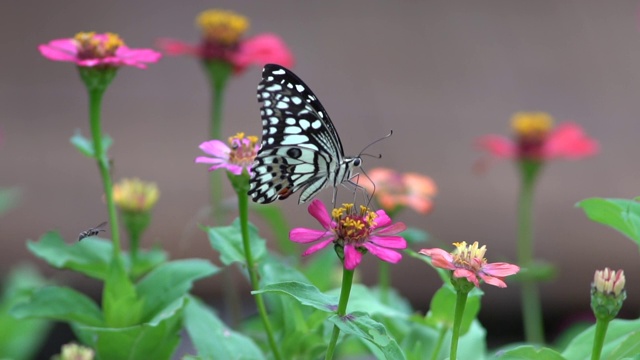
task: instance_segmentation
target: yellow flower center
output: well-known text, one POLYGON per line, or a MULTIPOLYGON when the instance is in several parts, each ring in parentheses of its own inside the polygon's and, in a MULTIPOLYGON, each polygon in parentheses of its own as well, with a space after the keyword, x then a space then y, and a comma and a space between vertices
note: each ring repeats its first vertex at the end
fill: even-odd
POLYGON ((249 22, 247 18, 234 12, 224 10, 212 9, 201 12, 198 16, 196 22, 198 26, 202 29, 205 39, 210 40, 225 45, 232 45, 236 44, 249 27, 249 22))
POLYGON ((97 34, 94 32, 79 32, 74 36, 74 40, 78 49, 78 57, 82 59, 104 58, 115 54, 118 48, 124 45, 123 40, 118 35, 113 33, 97 34))
POLYGON ((336 225, 334 230, 339 240, 345 243, 359 244, 364 242, 368 237, 375 224, 376 213, 371 211, 366 206, 360 206, 359 211, 355 210, 354 204, 350 203, 342 204, 342 207, 333 209, 331 215, 336 225))
POLYGON ((159 191, 157 186, 155 183, 145 182, 136 178, 131 179, 123 179, 120 183, 114 184, 113 191, 114 203, 124 211, 137 212, 147 212, 155 205, 159 197, 159 191))
POLYGON ((476 271, 480 269, 488 261, 484 257, 486 250, 486 246, 479 247, 478 242, 474 242, 472 245, 468 245, 464 241, 460 243, 452 243, 456 248, 451 254, 453 258, 454 263, 459 266, 476 271))
POLYGON ((535 137, 533 138, 544 137, 552 129, 554 120, 548 113, 540 112, 518 112, 513 115, 511 121, 511 127, 518 137, 523 137, 528 138, 535 137))
POLYGON ((230 163, 242 166, 247 167, 252 165, 257 154, 257 148, 258 138, 255 136, 247 136, 242 132, 238 132, 235 136, 229 137, 228 141, 231 149, 229 160, 230 163))

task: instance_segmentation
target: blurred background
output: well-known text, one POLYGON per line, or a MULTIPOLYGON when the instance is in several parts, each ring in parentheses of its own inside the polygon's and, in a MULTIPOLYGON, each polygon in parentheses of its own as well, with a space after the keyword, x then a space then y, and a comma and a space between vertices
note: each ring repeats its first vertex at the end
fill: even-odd
MULTIPOLYGON (((634 1, 514 1, 504 0, 462 1, 330 2, 268 1, 259 2, 162 0, 90 2, 28 0, 2 3, 0 13, 0 41, 4 49, 0 58, 0 187, 19 187, 23 193, 18 207, 0 218, 0 271, 3 275, 20 262, 34 262, 48 277, 98 296, 101 290, 97 281, 47 267, 26 250, 25 241, 57 228, 69 242, 76 241, 78 233, 107 219, 100 182, 94 162, 78 154, 68 141, 77 128, 88 136, 86 93, 73 64, 49 62, 37 52, 37 45, 82 31, 117 32, 130 47, 152 47, 160 36, 199 42, 200 34, 193 21, 199 12, 212 7, 237 11, 252 20, 248 36, 263 32, 278 33, 297 57, 294 70, 316 93, 330 114, 342 138, 346 153, 353 154, 393 129, 394 135, 369 151, 384 154, 380 160, 366 158, 365 169, 383 166, 430 175, 440 188, 433 212, 425 217, 407 210, 398 219, 431 233, 431 245, 448 248, 455 240, 487 244, 489 261, 515 261, 515 211, 519 178, 511 162, 496 163, 481 176, 471 170, 479 156, 473 140, 486 133, 509 134, 509 118, 516 111, 547 111, 559 121, 574 120, 601 143, 602 153, 588 160, 549 163, 538 185, 535 208, 536 256, 557 265, 558 277, 540 287, 550 339, 571 319, 589 312, 589 288, 595 268, 624 268, 627 278, 628 297, 621 317, 637 316, 640 303, 638 248, 619 233, 589 221, 574 203, 591 196, 630 198, 639 195, 640 166, 633 160, 640 149, 640 69, 639 5, 634 1)), ((201 142, 207 140, 210 97, 207 80, 197 59, 167 56, 146 70, 122 68, 104 98, 103 127, 115 140, 110 153, 115 162, 115 180, 134 176, 157 183, 162 193, 143 245, 161 244, 175 258, 193 257, 216 258, 204 234, 196 228, 208 200, 208 174, 205 166, 193 164, 201 142)), ((493 344, 521 339, 519 288, 515 284, 506 289, 486 288, 480 316, 493 344)), ((261 69, 255 66, 229 83, 224 112, 226 136, 241 131, 258 135, 262 130, 255 94, 261 69)), ((415 259, 406 258, 393 268, 393 285, 424 312, 440 282, 434 271, 415 259)), ((317 226, 295 196, 280 204, 292 226, 317 226)), ((214 303, 222 297, 220 276, 198 282, 194 292, 214 303)), ((369 255, 360 271, 363 283, 375 283, 375 260, 369 255)), ((246 282, 238 280, 246 289, 246 304, 252 304, 246 282)), ((320 197, 328 202, 332 191, 326 190, 320 197)))

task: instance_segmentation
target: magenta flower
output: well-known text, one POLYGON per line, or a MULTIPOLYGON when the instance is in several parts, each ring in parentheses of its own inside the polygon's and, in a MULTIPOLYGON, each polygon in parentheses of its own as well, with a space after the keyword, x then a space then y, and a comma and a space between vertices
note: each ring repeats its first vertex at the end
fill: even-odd
POLYGON ((159 52, 149 49, 133 49, 126 46, 123 41, 118 35, 111 33, 97 34, 93 32, 80 32, 73 38, 58 39, 50 41, 48 44, 43 44, 39 46, 39 50, 44 57, 54 61, 62 61, 73 62, 82 67, 109 67, 132 66, 140 68, 146 68, 147 64, 157 62, 162 56, 159 52))
POLYGON ((503 288, 507 286, 504 281, 504 277, 516 274, 520 269, 518 266, 507 263, 488 263, 484 257, 486 250, 486 246, 478 247, 478 241, 468 246, 466 242, 452 244, 457 247, 453 252, 449 253, 442 249, 436 248, 419 250, 419 253, 427 256, 431 258, 433 266, 452 271, 455 278, 465 278, 479 288, 478 277, 488 284, 503 288))
POLYGON ((229 146, 219 140, 212 140, 204 142, 199 146, 201 150, 213 157, 200 156, 195 159, 195 163, 201 163, 214 164, 208 170, 212 171, 220 168, 224 168, 236 175, 240 175, 245 168, 250 173, 252 164, 259 149, 258 139, 254 136, 249 136, 245 137, 243 132, 229 138, 229 146))
POLYGON ((360 264, 363 254, 369 252, 386 262, 395 263, 399 262, 403 256, 395 249, 404 249, 407 245, 405 239, 396 235, 406 229, 405 224, 400 222, 393 224, 391 220, 382 209, 374 213, 364 206, 360 206, 360 211, 356 211, 353 204, 344 204, 339 208, 333 209, 330 215, 322 202, 316 199, 308 207, 309 212, 320 224, 325 230, 319 230, 303 228, 296 228, 291 230, 290 235, 291 240, 298 243, 305 243, 319 242, 306 250, 302 256, 307 256, 333 243, 343 248, 344 252, 344 267, 348 270, 353 270, 360 264))
POLYGON ((515 133, 515 140, 498 135, 487 135, 478 139, 477 144, 479 148, 486 151, 494 157, 510 159, 544 161, 558 158, 571 159, 578 159, 594 155, 598 152, 599 148, 598 142, 592 138, 588 137, 584 131, 578 124, 571 122, 561 124, 553 129, 553 118, 548 114, 539 112, 535 113, 523 113, 515 113, 512 119, 512 127, 515 133))
POLYGON ((218 10, 207 10, 198 15, 197 23, 203 32, 203 41, 197 45, 192 45, 179 40, 166 38, 158 40, 158 45, 167 55, 187 55, 196 57, 206 61, 218 60, 232 64, 236 74, 240 74, 248 67, 252 65, 262 66, 268 63, 273 63, 292 68, 294 62, 292 54, 284 42, 279 36, 269 33, 264 33, 248 39, 241 39, 249 25, 248 18, 230 11, 218 10))

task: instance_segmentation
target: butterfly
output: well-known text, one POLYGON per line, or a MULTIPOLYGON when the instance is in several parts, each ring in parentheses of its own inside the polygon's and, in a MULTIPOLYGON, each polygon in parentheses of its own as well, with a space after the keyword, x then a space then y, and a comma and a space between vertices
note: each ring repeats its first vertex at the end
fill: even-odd
POLYGON ((248 194, 256 203, 270 203, 276 200, 283 200, 301 189, 298 203, 302 204, 311 199, 326 186, 334 187, 333 204, 336 199, 336 187, 340 184, 347 182, 359 187, 356 183, 350 182, 355 170, 363 164, 360 156, 351 157, 345 156, 340 138, 327 112, 309 87, 291 71, 279 65, 267 64, 262 71, 262 79, 257 88, 257 98, 262 104, 260 111, 263 127, 261 147, 254 161, 248 194))

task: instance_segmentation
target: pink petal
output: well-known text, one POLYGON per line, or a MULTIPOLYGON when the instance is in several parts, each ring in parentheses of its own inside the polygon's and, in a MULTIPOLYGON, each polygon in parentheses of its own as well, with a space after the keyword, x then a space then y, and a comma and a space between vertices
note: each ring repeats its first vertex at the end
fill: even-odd
POLYGON ((588 137, 580 125, 570 122, 559 125, 549 136, 545 144, 545 155, 551 158, 555 158, 559 157, 571 159, 577 159, 594 155, 599 151, 599 144, 595 139, 588 137))
POLYGON ((380 237, 375 235, 370 237, 369 241, 376 245, 394 249, 405 249, 407 246, 406 240, 404 238, 397 236, 380 237))
POLYGON ((315 218, 321 225, 324 228, 328 230, 331 228, 331 219, 324 204, 319 199, 314 199, 309 206, 308 209, 309 214, 315 218))
POLYGON ((293 55, 284 42, 280 37, 274 34, 264 33, 248 39, 242 42, 239 47, 238 51, 233 54, 232 62, 236 65, 238 72, 251 65, 257 65, 262 66, 269 63, 277 64, 289 68, 293 66, 294 62, 293 55))
POLYGON ((481 272, 480 271, 479 275, 484 282, 490 285, 496 286, 502 288, 506 288, 507 286, 505 282, 500 278, 487 275, 481 272))
POLYGON ((316 241, 321 240, 326 240, 325 237, 329 237, 333 238, 333 233, 321 230, 310 229, 306 228, 295 228, 290 231, 289 237, 291 241, 299 243, 307 243, 316 241))
POLYGON ((116 52, 116 56, 119 60, 121 64, 142 68, 146 68, 146 63, 156 63, 162 56, 162 54, 156 51, 149 49, 131 49, 125 46, 119 48, 116 52))
POLYGON ((376 246, 371 243, 366 243, 362 245, 370 252, 377 257, 387 262, 392 263, 396 263, 400 261, 402 257, 402 255, 396 251, 376 246))
POLYGON ((226 159, 228 159, 230 151, 229 147, 223 142, 219 140, 212 140, 201 143, 198 147, 204 152, 215 157, 226 159))
POLYGON ((374 234, 384 236, 387 235, 394 235, 403 231, 407 228, 405 224, 401 222, 398 222, 394 224, 383 228, 374 230, 374 234))
POLYGON ((189 44, 184 42, 180 40, 167 38, 161 38, 156 41, 156 46, 168 55, 174 56, 181 55, 187 55, 198 56, 200 53, 200 47, 189 44))
POLYGON ((240 175, 244 169, 243 166, 234 164, 226 164, 226 166, 225 166, 227 170, 235 175, 240 175))
POLYGON ((77 47, 73 39, 67 38, 69 39, 59 39, 53 40, 46 44, 39 45, 38 49, 44 57, 54 61, 70 61, 75 62, 77 59, 77 47))
POLYGON ((488 275, 502 277, 513 275, 519 272, 520 268, 516 265, 500 262, 502 263, 492 263, 484 265, 481 270, 488 275))
POLYGON ((492 155, 499 158, 511 158, 515 156, 517 151, 516 146, 510 139, 497 135, 492 134, 481 137, 477 139, 476 144, 479 148, 488 152, 492 155))
POLYGON ((303 252, 302 256, 307 256, 312 254, 319 250, 323 249, 325 247, 333 242, 333 238, 330 238, 312 246, 309 248, 304 252, 303 252))
POLYGON ((449 263, 453 263, 453 258, 450 253, 442 249, 438 248, 434 248, 430 249, 420 249, 419 253, 427 256, 432 258, 432 259, 437 257, 442 259, 449 263))
POLYGON ((456 268, 458 269, 454 270, 453 275, 458 278, 466 278, 468 281, 473 283, 476 287, 480 287, 479 286, 478 280, 475 273, 469 270, 462 268, 456 268))
POLYGON ((354 270, 358 266, 361 261, 362 257, 362 253, 356 250, 353 245, 345 245, 344 250, 344 265, 345 269, 350 270, 354 270))
POLYGON ((199 163, 216 164, 221 164, 226 163, 226 160, 225 159, 217 158, 213 158, 205 156, 200 156, 195 159, 195 163, 199 163))
POLYGON ((377 216, 374 220, 375 224, 374 228, 378 228, 383 227, 389 225, 392 221, 390 217, 386 214, 384 210, 381 209, 375 212, 377 216))

